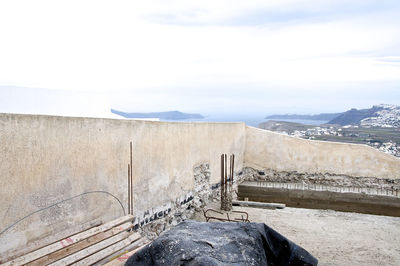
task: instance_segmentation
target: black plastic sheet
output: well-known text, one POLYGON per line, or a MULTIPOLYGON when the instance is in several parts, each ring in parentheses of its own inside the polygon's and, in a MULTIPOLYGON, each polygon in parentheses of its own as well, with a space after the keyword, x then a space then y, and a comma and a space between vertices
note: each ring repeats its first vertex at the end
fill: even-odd
POLYGON ((128 259, 125 265, 317 265, 318 260, 301 247, 297 245, 266 225, 261 223, 241 223, 227 222, 209 223, 186 220, 159 237, 149 245, 138 252, 128 259))

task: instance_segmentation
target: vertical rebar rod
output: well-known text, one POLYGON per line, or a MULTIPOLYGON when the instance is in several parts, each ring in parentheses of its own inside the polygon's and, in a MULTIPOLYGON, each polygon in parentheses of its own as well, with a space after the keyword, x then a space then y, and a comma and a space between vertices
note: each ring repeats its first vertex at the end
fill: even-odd
POLYGON ((233 156, 235 155, 232 155, 234 154, 230 155, 230 193, 232 193, 233 189, 233 177, 234 173, 233 168, 233 156))
POLYGON ((230 155, 230 179, 229 177, 230 182, 232 182, 233 176, 233 170, 232 165, 233 159, 233 155, 230 155))
POLYGON ((130 199, 130 213, 133 214, 133 181, 132 177, 133 175, 132 166, 133 162, 132 149, 132 140, 130 143, 130 194, 131 192, 130 199))
POLYGON ((131 197, 131 193, 130 188, 131 188, 130 181, 130 164, 128 164, 128 214, 130 214, 131 207, 130 209, 131 200, 130 197, 131 197))
POLYGON ((224 186, 224 156, 222 153, 221 158, 221 204, 223 200, 224 190, 223 192, 224 188, 223 190, 224 186))
POLYGON ((232 155, 229 155, 229 193, 233 192, 232 191, 232 155))
POLYGON ((232 154, 232 184, 234 181, 234 168, 235 156, 236 155, 232 154))
POLYGON ((224 154, 224 170, 225 168, 224 172, 225 176, 224 175, 225 181, 224 180, 225 191, 225 200, 227 197, 227 156, 228 155, 224 154))

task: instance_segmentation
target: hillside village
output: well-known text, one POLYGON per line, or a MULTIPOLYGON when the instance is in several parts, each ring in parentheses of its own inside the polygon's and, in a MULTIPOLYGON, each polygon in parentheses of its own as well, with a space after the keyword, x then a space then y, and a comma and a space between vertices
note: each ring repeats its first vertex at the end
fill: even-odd
POLYGON ((381 151, 395 156, 400 158, 400 106, 390 105, 378 105, 368 109, 360 110, 352 109, 342 114, 338 117, 327 123, 319 126, 305 125, 295 123, 279 121, 270 121, 260 124, 259 127, 265 129, 278 132, 292 136, 306 139, 330 141, 366 144, 381 151), (360 113, 368 113, 368 117, 360 116, 360 113), (334 124, 335 121, 341 121, 343 124, 334 124), (353 118, 358 115, 358 120, 353 118), (349 124, 343 123, 343 121, 348 122, 349 124))
MULTIPOLYGON (((361 133, 353 133, 355 132, 348 133, 341 128, 337 128, 333 126, 325 127, 321 127, 317 126, 319 127, 312 128, 305 130, 296 130, 291 133, 281 132, 282 133, 300 138, 321 140, 325 136, 334 136, 339 137, 335 140, 340 141, 340 137, 346 137, 359 138, 368 137, 368 135, 361 133)), ((395 156, 400 158, 400 143, 391 141, 385 142, 376 141, 372 139, 366 138, 365 144, 378 149, 384 152, 395 156)), ((359 126, 344 126, 345 129, 353 128, 357 129, 359 126)))
POLYGON ((361 120, 360 125, 364 127, 381 127, 396 128, 400 128, 400 106, 390 105, 380 105, 378 106, 384 108, 381 110, 376 112, 374 116, 367 118, 361 120))

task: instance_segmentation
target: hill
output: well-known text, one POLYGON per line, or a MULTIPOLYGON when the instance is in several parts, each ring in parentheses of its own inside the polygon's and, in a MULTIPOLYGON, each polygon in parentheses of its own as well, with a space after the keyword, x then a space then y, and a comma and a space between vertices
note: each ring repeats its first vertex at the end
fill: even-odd
POLYGON ((377 112, 382 110, 384 108, 377 106, 373 106, 372 108, 366 109, 361 109, 359 110, 354 108, 350 110, 343 113, 337 117, 333 119, 328 122, 330 124, 336 124, 344 126, 347 125, 359 125, 361 121, 362 120, 366 118, 377 116, 377 112))
POLYGON ((358 110, 356 109, 352 109, 344 113, 328 122, 328 124, 335 124, 343 126, 348 125, 360 125, 364 127, 400 127, 400 106, 390 105, 376 105, 371 108, 367 109, 362 109, 358 110))
POLYGON ((316 127, 312 125, 308 125, 297 123, 291 122, 279 121, 269 120, 271 121, 264 122, 259 124, 258 126, 259 128, 277 132, 285 132, 289 134, 291 134, 295 131, 305 131, 311 128, 315 128, 316 127))
POLYGON ((194 119, 201 119, 205 118, 203 116, 199 114, 195 114, 185 113, 178 111, 157 112, 145 113, 129 113, 111 109, 111 112, 118 115, 122 116, 126 118, 157 118, 165 120, 173 120, 194 119))
MULTIPOLYGON (((386 105, 382 104, 373 106, 367 109, 356 109, 354 108, 342 113, 324 113, 313 115, 299 115, 295 114, 273 115, 268 116, 264 119, 272 119, 277 120, 282 119, 305 120, 311 120, 330 121, 326 124, 345 126, 350 125, 354 126, 371 127, 389 127, 400 128, 400 106, 392 105, 386 105)), ((263 126, 269 127, 273 125, 272 124, 263 126)))

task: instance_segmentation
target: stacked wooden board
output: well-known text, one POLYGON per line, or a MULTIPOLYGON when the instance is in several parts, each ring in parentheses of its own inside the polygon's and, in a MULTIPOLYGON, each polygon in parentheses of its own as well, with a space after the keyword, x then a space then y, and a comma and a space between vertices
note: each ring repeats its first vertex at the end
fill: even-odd
POLYGON ((52 237, 53 241, 46 239, 36 242, 22 250, 15 251, 5 254, 0 257, 0 265, 95 265, 101 265, 113 263, 109 265, 123 265, 127 258, 136 252, 142 247, 148 243, 147 239, 143 238, 137 233, 132 231, 133 223, 132 225, 133 215, 128 215, 103 224, 99 223, 89 224, 86 228, 69 235, 65 236, 54 241, 55 237, 52 237))

